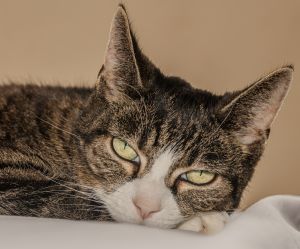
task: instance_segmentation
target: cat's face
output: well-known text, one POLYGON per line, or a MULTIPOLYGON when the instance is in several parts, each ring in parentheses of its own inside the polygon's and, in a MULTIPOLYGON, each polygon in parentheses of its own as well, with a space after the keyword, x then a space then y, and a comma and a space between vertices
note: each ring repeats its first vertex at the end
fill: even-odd
MULTIPOLYGON (((248 179, 253 169, 239 172, 243 158, 242 149, 234 140, 229 133, 219 128, 219 123, 211 117, 211 113, 197 100, 198 96, 191 96, 188 92, 183 97, 181 86, 173 93, 154 91, 149 90, 143 94, 142 99, 132 100, 128 99, 122 103, 108 105, 103 114, 97 114, 100 132, 84 144, 89 167, 99 180, 97 193, 106 204, 114 218, 118 220, 137 223, 143 222, 147 224, 168 227, 176 225, 185 217, 193 215, 197 212, 229 210, 235 207, 239 198, 237 188, 244 186, 235 186, 236 179, 243 176, 248 179), (153 212, 144 222, 135 205, 141 206, 146 213, 153 212)), ((175 85, 176 81, 169 83, 175 85)))
POLYGON ((213 211, 230 211, 238 206, 243 191, 252 176, 255 167, 263 151, 265 141, 268 136, 270 125, 286 93, 291 77, 292 68, 286 67, 278 70, 239 92, 218 96, 192 88, 187 82, 175 77, 166 77, 142 54, 130 29, 126 13, 121 6, 113 22, 109 43, 104 65, 99 74, 99 81, 94 93, 78 121, 77 132, 82 137, 81 150, 86 165, 78 168, 79 181, 86 186, 91 186, 95 194, 105 205, 113 219, 124 222, 139 223, 161 227, 174 227, 185 220, 202 212, 213 211))

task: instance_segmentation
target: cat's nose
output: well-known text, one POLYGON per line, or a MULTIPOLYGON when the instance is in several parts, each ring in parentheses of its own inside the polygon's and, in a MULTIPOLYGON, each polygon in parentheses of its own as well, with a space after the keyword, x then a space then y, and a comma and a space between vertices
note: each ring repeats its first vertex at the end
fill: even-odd
POLYGON ((148 199, 140 197, 137 197, 133 199, 133 203, 136 208, 137 212, 142 219, 144 220, 151 217, 153 214, 159 212, 161 209, 161 205, 159 200, 148 199))

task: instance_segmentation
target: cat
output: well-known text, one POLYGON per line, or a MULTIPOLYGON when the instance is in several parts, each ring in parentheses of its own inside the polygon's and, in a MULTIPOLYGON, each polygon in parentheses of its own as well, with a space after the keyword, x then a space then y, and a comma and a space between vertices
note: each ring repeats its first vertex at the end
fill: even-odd
POLYGON ((176 228, 211 234, 222 229, 230 213, 238 208, 243 191, 249 182, 263 151, 270 132, 270 127, 288 91, 294 69, 292 65, 284 66, 263 77, 242 90, 216 95, 207 91, 196 89, 180 77, 166 76, 143 54, 132 31, 126 10, 123 5, 119 5, 112 23, 106 55, 94 88, 84 87, 41 86, 29 83, 23 85, 11 83, 0 86, 0 214, 72 219, 126 222, 164 228, 176 228))

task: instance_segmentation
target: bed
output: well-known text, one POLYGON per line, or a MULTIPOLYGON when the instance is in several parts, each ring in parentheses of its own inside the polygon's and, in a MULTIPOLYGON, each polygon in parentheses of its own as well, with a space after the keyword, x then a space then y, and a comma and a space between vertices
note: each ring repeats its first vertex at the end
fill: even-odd
POLYGON ((0 216, 0 249, 8 249, 49 249, 57 248, 62 249, 93 248, 140 248, 157 248, 170 248, 174 249, 181 248, 205 248, 256 249, 260 248, 285 249, 300 249, 300 196, 272 196, 261 200, 253 205, 243 212, 232 215, 229 222, 224 230, 217 234, 208 236, 186 231, 170 230, 164 230, 135 225, 61 220, 23 217, 0 216))

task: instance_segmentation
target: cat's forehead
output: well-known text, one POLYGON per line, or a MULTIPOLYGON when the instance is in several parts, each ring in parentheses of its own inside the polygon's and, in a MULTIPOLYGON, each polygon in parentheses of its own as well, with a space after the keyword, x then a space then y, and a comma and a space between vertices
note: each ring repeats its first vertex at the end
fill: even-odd
POLYGON ((156 157, 167 147, 172 149, 173 153, 180 158, 184 158, 189 165, 199 158, 199 155, 206 150, 211 150, 216 144, 220 144, 219 137, 221 133, 216 131, 219 125, 213 117, 213 108, 218 99, 209 93, 204 92, 193 88, 182 80, 175 78, 165 80, 152 85, 152 88, 147 89, 139 94, 137 98, 126 98, 122 103, 115 106, 112 113, 113 119, 109 127, 113 136, 121 137, 138 148, 147 151, 147 155, 151 157, 156 157))
POLYGON ((113 110, 114 124, 118 129, 123 130, 129 135, 134 132, 147 133, 151 132, 153 129, 160 130, 156 132, 167 132, 175 134, 178 133, 182 134, 201 132, 202 129, 208 132, 213 129, 214 125, 212 108, 208 106, 208 102, 205 99, 205 95, 192 89, 180 90, 174 89, 171 91, 164 91, 164 89, 156 89, 142 94, 141 98, 135 99, 129 98, 113 110))
POLYGON ((122 107, 119 112, 115 114, 115 118, 110 127, 113 133, 112 135, 120 137, 151 153, 155 154, 167 147, 172 148, 174 153, 185 154, 190 154, 193 158, 188 161, 195 160, 195 155, 205 147, 210 148, 218 142, 218 138, 221 133, 215 133, 218 124, 210 117, 210 113, 202 106, 197 103, 188 104, 184 106, 171 99, 167 99, 160 101, 153 98, 152 101, 146 102, 143 101, 131 103, 122 107))

